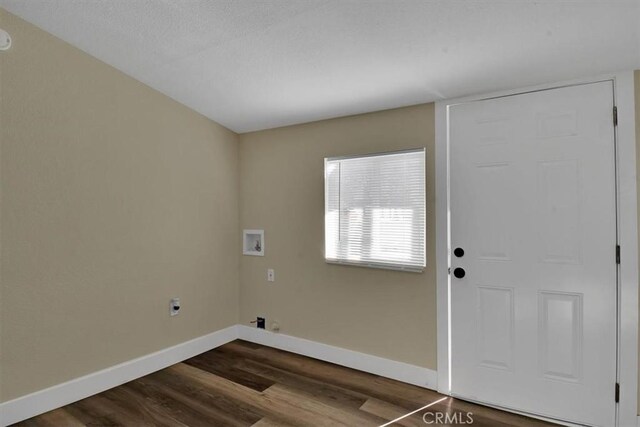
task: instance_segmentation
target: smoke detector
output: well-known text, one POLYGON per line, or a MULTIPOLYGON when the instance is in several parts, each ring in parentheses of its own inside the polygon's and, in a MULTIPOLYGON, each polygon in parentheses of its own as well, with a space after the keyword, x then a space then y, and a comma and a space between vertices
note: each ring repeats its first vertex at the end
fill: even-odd
POLYGON ((4 51, 9 49, 11 47, 12 41, 10 35, 5 31, 1 29, 0 30, 0 51, 4 51))

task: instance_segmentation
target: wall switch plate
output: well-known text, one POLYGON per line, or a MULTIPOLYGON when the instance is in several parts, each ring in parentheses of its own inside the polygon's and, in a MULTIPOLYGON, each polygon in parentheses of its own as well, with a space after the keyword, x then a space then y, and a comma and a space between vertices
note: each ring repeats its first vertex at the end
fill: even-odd
POLYGON ((267 280, 270 282, 274 282, 275 280, 275 273, 274 269, 268 269, 267 272, 267 280))

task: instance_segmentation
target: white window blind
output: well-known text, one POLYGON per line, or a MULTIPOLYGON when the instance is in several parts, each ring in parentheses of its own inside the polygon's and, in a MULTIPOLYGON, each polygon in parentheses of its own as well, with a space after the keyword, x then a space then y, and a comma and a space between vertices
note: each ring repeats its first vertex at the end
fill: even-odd
POLYGON ((422 271, 425 265, 425 149, 354 157, 325 159, 325 258, 329 262, 418 271, 422 271))

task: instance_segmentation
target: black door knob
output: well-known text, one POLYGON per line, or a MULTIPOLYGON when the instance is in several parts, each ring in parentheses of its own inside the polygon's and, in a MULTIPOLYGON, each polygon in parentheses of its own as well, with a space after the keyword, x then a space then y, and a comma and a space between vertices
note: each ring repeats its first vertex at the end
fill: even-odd
POLYGON ((455 248, 453 252, 455 256, 459 258, 464 256, 464 252, 463 248, 457 247, 459 248, 455 248))
POLYGON ((465 277, 466 273, 464 269, 459 267, 454 269, 453 273, 456 278, 461 279, 465 277))

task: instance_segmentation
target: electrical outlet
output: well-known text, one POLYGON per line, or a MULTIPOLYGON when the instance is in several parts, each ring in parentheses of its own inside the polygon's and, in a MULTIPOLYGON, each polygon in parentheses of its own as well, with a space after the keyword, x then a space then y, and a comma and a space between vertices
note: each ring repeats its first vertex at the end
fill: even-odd
POLYGON ((180 299, 176 297, 177 298, 172 298, 170 302, 170 316, 175 316, 179 314, 180 308, 180 299))
POLYGON ((250 323, 255 323, 257 328, 260 329, 265 329, 266 323, 266 318, 263 316, 257 316, 255 320, 251 320, 250 323))
POLYGON ((267 280, 270 282, 274 282, 275 280, 275 273, 274 269, 268 269, 267 272, 267 280))

